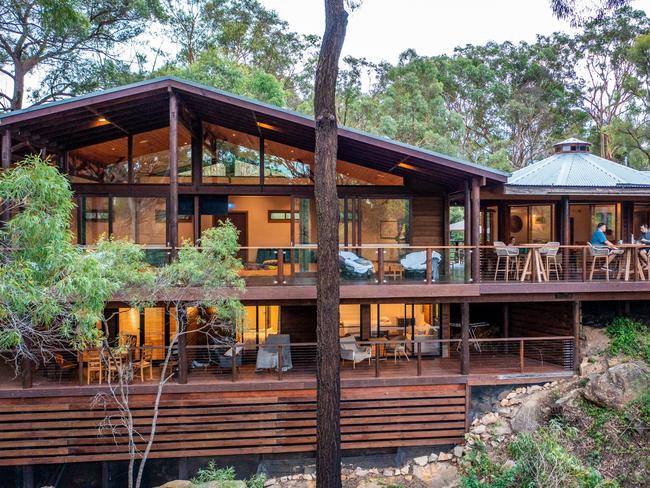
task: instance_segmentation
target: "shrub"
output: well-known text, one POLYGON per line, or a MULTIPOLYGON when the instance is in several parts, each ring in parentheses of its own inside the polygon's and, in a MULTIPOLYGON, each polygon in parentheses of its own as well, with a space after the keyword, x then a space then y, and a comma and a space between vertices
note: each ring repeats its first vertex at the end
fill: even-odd
MULTIPOLYGON (((228 488, 231 486, 231 482, 235 480, 235 471, 233 467, 219 468, 216 465, 214 461, 210 461, 207 467, 199 469, 196 476, 190 481, 194 484, 199 486, 204 483, 216 482, 220 488, 228 488)), ((264 488, 266 477, 264 474, 259 476, 254 476, 245 481, 247 488, 264 488)))
POLYGON ((623 354, 632 358, 642 359, 650 365, 650 332, 647 325, 641 322, 625 317, 617 317, 608 325, 606 330, 611 339, 608 351, 612 354, 623 354))
POLYGON ((564 427, 559 424, 552 422, 549 426, 541 428, 532 433, 521 433, 508 444, 507 451, 514 463, 512 468, 506 469, 490 459, 483 444, 479 444, 466 455, 461 482, 462 488, 567 488, 571 487, 590 488, 615 488, 619 485, 613 481, 605 480, 597 470, 585 465, 562 445, 564 427))

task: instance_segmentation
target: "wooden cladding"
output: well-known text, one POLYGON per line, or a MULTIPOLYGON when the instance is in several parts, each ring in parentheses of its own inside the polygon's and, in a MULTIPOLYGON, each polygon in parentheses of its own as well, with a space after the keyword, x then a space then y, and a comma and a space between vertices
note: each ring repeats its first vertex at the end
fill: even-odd
MULTIPOLYGON (((314 452, 316 439, 316 390, 302 390, 234 392, 211 392, 163 395, 156 437, 151 454, 151 458, 161 458, 303 452, 314 452)), ((341 413, 342 449, 386 448, 460 443, 465 432, 468 397, 464 384, 447 384, 392 387, 348 388, 342 390, 341 413)), ((128 459, 125 432, 119 429, 115 438, 108 431, 102 437, 98 433, 98 425, 107 414, 116 415, 116 410, 90 409, 91 396, 27 399, 4 399, 0 405, 0 466, 119 460, 128 459)), ((150 430, 153 395, 132 394, 130 399, 135 425, 145 439, 150 430)), ((146 443, 138 438, 138 449, 143 450, 146 443)))
POLYGON ((444 245, 444 198, 440 196, 438 197, 413 197, 412 202, 411 217, 412 221, 411 238, 411 244, 415 246, 440 246, 444 245))

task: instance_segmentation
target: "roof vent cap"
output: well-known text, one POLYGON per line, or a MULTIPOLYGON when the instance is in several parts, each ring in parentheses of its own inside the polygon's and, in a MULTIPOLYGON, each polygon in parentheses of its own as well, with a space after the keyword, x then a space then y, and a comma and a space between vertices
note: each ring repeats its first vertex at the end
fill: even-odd
POLYGON ((557 143, 553 145, 556 153, 581 152, 588 152, 591 145, 591 143, 575 138, 570 138, 563 141, 557 143))

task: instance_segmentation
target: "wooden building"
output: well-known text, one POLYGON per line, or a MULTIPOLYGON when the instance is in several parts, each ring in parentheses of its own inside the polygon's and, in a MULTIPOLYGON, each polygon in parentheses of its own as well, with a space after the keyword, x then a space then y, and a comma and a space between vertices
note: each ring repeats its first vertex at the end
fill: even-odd
MULTIPOLYGON (((472 385, 536 383, 571 375, 578 364, 581 303, 606 300, 625 303, 650 297, 650 274, 634 245, 621 244, 622 254, 606 270, 587 242, 596 221, 605 221, 611 229, 610 240, 628 243, 650 216, 650 176, 589 155, 587 143, 575 140, 559 142, 557 154, 511 176, 483 166, 347 128, 340 128, 338 170, 341 250, 342 440, 344 449, 387 448, 455 443, 465 434, 472 385), (464 207, 465 223, 462 241, 451 237, 449 212, 452 206, 464 207), (499 244, 515 237, 515 246, 499 244)), ((70 180, 75 193, 74 234, 79 245, 92 245, 103 233, 141 243, 154 266, 172 259, 180 242, 197 240, 203 230, 228 217, 238 228, 247 289, 242 298, 247 314, 235 337, 243 347, 229 362, 199 335, 181 344, 176 382, 165 387, 159 432, 151 455, 155 458, 308 452, 315 446, 315 274, 318 264, 313 185, 314 120, 309 117, 176 78, 165 77, 0 115, 2 168, 6 169, 32 151, 51 156, 70 180), (276 362, 260 372, 262 355, 276 362)), ((106 413, 89 408, 92 397, 107 387, 89 373, 87 361, 64 356, 55 364, 32 365, 17 379, 8 364, 0 368, 0 466, 128 459, 125 444, 97 436, 98 422, 106 413)), ((152 350, 152 369, 131 385, 131 402, 145 433, 160 362, 176 329, 174 313, 163 304, 141 311, 124 308, 125 297, 117 297, 111 307, 122 311, 112 325, 112 334, 131 337, 131 347, 152 350)))

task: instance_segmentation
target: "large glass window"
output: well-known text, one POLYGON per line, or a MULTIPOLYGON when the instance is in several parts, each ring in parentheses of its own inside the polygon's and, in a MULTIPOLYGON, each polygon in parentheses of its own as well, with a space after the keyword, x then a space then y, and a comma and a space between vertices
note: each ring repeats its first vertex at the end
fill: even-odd
POLYGON ((250 344, 264 344, 268 335, 279 334, 280 316, 280 306, 245 306, 245 313, 238 340, 250 344))
POLYGON ((598 223, 605 223, 607 227, 606 235, 608 239, 613 242, 617 239, 618 234, 616 208, 615 203, 610 205, 594 205, 592 209, 592 229, 595 229, 598 223))
POLYGON ((265 151, 264 172, 265 184, 295 184, 308 185, 313 183, 313 178, 312 167, 314 163, 313 153, 265 139, 264 144, 265 151))
POLYGON ((259 138, 255 136, 211 124, 204 124, 204 142, 202 172, 202 183, 249 184, 260 184, 260 173, 259 138))
POLYGON ((409 244, 409 238, 410 203, 408 199, 373 199, 369 198, 359 200, 361 225, 361 243, 366 244, 409 244))
POLYGON ((108 236, 109 230, 109 201, 107 197, 81 197, 80 200, 81 207, 80 212, 81 218, 81 222, 79 226, 79 232, 81 232, 80 243, 91 245, 97 242, 102 235, 108 236))
POLYGON ((147 198, 113 197, 112 233, 117 238, 125 238, 138 244, 164 246, 166 242, 166 200, 162 198, 147 198))
POLYGON ((530 243, 545 243, 553 240, 554 219, 553 218, 553 205, 538 205, 536 206, 514 206, 510 207, 510 223, 509 227, 510 235, 507 239, 514 237, 516 245, 520 245, 530 243))
POLYGON ((118 139, 77 149, 69 152, 68 161, 70 180, 75 183, 128 183, 128 141, 127 137, 118 139))

